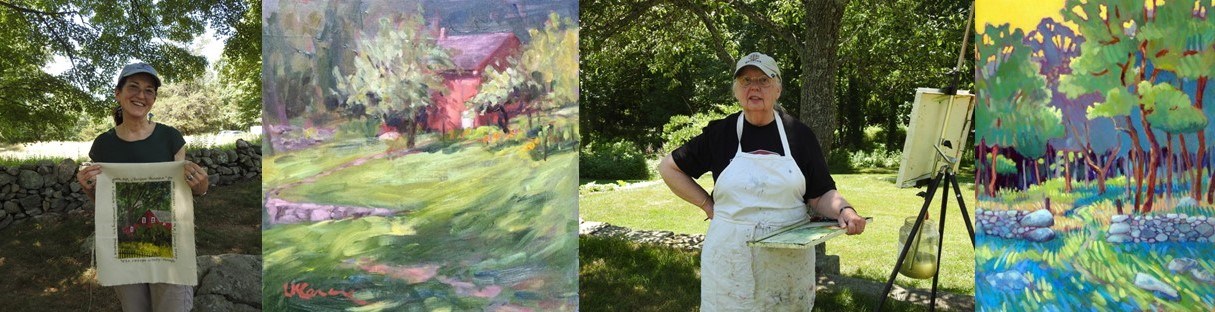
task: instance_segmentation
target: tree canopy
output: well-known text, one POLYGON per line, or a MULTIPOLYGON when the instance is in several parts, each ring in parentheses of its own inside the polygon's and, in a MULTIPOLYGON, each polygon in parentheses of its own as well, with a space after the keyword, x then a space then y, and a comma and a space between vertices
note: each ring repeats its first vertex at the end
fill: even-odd
MULTIPOLYGON (((737 106, 729 91, 732 68, 738 57, 755 50, 772 56, 780 63, 784 90, 780 100, 781 106, 812 127, 827 149, 834 143, 849 148, 858 148, 863 127, 876 124, 888 129, 889 141, 901 144, 903 139, 893 131, 905 122, 916 87, 941 87, 957 81, 958 75, 946 75, 958 58, 968 6, 952 1, 782 1, 639 0, 633 1, 581 1, 583 22, 581 47, 581 84, 582 142, 626 140, 657 151, 662 144, 662 126, 677 114, 686 116, 709 110, 715 105, 737 106), (621 128, 619 124, 637 125, 621 128)), ((964 62, 961 72, 971 71, 970 62, 964 62)), ((968 89, 972 83, 960 81, 959 88, 968 89)))
MULTIPOLYGON (((0 32, 0 50, 5 56, 0 62, 0 96, 4 97, 0 109, 0 140, 17 142, 44 139, 73 138, 79 120, 107 115, 113 100, 114 78, 122 66, 134 60, 146 62, 156 67, 165 84, 201 76, 208 66, 203 56, 192 54, 185 44, 202 35, 210 28, 222 37, 235 38, 243 44, 226 45, 235 49, 259 49, 248 45, 247 34, 251 28, 260 28, 259 20, 247 17, 260 15, 260 11, 250 12, 251 8, 261 8, 251 0, 202 0, 121 1, 115 0, 88 1, 78 0, 18 1, 0 0, 0 20, 5 26, 0 32), (45 73, 42 68, 53 62, 56 56, 65 59, 69 65, 66 71, 54 75, 45 73)), ((232 52, 228 59, 239 67, 253 64, 246 53, 232 52)))

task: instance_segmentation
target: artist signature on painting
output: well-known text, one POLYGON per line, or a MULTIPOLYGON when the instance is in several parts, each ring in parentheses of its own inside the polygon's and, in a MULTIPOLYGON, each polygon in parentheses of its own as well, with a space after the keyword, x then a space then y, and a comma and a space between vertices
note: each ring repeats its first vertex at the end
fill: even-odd
POLYGON ((308 283, 284 283, 283 287, 284 293, 284 297, 289 298, 298 296, 301 299, 306 300, 310 300, 316 297, 329 297, 341 295, 349 299, 353 302, 360 305, 365 305, 368 303, 363 300, 357 299, 353 296, 354 292, 353 290, 338 290, 331 288, 326 291, 324 290, 310 288, 308 283))

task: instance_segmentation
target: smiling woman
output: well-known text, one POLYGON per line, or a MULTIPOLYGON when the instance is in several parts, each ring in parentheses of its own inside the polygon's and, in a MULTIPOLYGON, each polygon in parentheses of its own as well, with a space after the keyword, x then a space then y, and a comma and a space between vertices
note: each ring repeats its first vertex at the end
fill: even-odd
MULTIPOLYGON (((88 155, 94 162, 111 163, 151 163, 185 160, 185 139, 176 128, 150 121, 150 112, 154 106, 161 81, 157 72, 152 66, 142 63, 135 63, 124 66, 115 89, 115 98, 119 104, 114 113, 115 127, 95 138, 88 155)), ((158 284, 134 284, 114 286, 125 311, 165 311, 189 311, 193 303, 193 285, 158 284)), ((196 164, 186 160, 184 172, 186 182, 195 195, 206 195, 209 183, 206 171, 196 164)), ((95 200, 96 180, 101 171, 101 165, 90 165, 77 172, 77 179, 86 195, 95 200)))

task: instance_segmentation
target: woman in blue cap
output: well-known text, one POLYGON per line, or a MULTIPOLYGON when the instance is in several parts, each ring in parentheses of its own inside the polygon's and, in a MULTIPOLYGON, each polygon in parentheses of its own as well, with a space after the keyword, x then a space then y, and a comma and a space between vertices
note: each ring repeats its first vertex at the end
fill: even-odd
MULTIPOLYGON (((99 135, 93 142, 89 155, 93 162, 126 163, 144 163, 178 161, 185 160, 185 139, 176 128, 151 121, 149 113, 154 105, 161 82, 155 69, 146 63, 134 63, 125 66, 121 72, 114 94, 119 105, 114 112, 115 127, 99 135)), ((190 311, 193 305, 193 286, 155 283, 151 284, 134 284, 115 286, 123 310, 128 312, 139 311, 190 311)), ((208 190, 209 179, 205 169, 192 162, 187 161, 184 169, 187 183, 195 196, 205 195, 208 190)), ((94 165, 83 168, 77 174, 77 179, 86 195, 95 200, 95 177, 101 173, 100 166, 94 165)))
POLYGON ((861 234, 866 222, 837 191, 814 133, 806 126, 789 115, 774 109, 782 88, 779 68, 773 58, 760 53, 752 53, 737 61, 732 92, 743 111, 709 123, 701 133, 663 159, 658 169, 665 182, 677 196, 701 208, 711 221, 702 249, 701 262, 701 311, 810 311, 815 301, 814 249, 773 249, 748 247, 745 243, 779 228, 804 220, 811 209, 823 216, 837 219, 848 235, 861 234), (693 180, 706 172, 712 172, 715 182, 714 191, 711 195, 693 180))

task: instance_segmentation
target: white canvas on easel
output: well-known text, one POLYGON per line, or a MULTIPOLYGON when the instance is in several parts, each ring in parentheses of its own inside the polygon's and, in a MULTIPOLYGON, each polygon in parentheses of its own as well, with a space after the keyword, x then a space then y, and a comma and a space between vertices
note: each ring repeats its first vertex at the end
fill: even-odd
POLYGON ((143 283, 164 283, 186 285, 197 285, 197 267, 194 240, 194 222, 191 192, 184 178, 184 161, 174 162, 126 164, 116 163, 94 163, 101 166, 102 172, 97 178, 95 223, 98 281, 103 286, 143 283))
MULTIPOLYGON (((947 156, 959 160, 965 149, 972 147, 967 142, 975 106, 975 97, 966 90, 958 90, 956 95, 949 96, 934 88, 917 88, 907 131, 907 138, 902 152, 900 166, 895 185, 902 188, 914 187, 916 181, 932 178, 942 163, 935 148, 939 148, 947 156), (945 140, 951 141, 951 147, 945 147, 940 144, 945 140)), ((952 170, 957 171, 960 161, 953 164, 952 170)))

